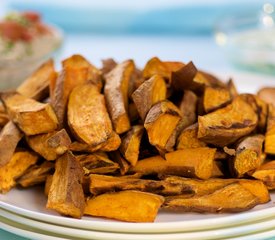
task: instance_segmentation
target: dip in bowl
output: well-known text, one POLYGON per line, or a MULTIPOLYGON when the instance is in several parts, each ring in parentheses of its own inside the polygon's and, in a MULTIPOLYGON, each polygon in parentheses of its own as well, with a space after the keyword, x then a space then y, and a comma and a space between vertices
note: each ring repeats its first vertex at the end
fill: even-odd
POLYGON ((51 25, 47 25, 42 22, 39 14, 35 12, 15 12, 7 15, 0 23, 0 90, 16 88, 24 79, 45 61, 53 56, 60 47, 63 41, 63 34, 61 30, 56 27, 51 25))

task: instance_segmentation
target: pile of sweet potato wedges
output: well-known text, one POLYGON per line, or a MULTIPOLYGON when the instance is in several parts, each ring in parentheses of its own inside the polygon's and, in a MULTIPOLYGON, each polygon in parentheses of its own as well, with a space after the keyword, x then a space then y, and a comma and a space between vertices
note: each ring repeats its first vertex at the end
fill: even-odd
POLYGON ((118 64, 112 59, 104 60, 102 68, 97 68, 80 55, 74 55, 62 62, 62 69, 57 73, 50 59, 38 69, 14 91, 1 92, 0 119, 0 192, 4 194, 14 187, 28 187, 39 184, 44 185, 48 208, 56 211, 63 215, 79 218, 84 214, 134 222, 150 222, 154 220, 160 208, 185 212, 239 212, 248 210, 259 204, 267 203, 270 199, 269 190, 275 189, 275 163, 272 159, 275 154, 275 88, 261 88, 257 94, 239 94, 232 80, 226 83, 211 74, 198 70, 192 62, 187 63, 162 61, 156 57, 150 59, 141 71, 131 59, 118 64))

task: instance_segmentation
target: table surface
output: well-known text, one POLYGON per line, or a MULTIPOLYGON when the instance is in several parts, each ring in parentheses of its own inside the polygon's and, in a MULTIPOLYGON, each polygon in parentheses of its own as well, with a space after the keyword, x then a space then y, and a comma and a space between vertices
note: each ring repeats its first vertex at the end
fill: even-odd
MULTIPOLYGON (((158 56, 160 59, 187 62, 191 60, 200 68, 214 72, 225 72, 223 73, 237 72, 227 61, 220 48, 215 43, 213 38, 209 37, 186 37, 152 36, 148 37, 144 36, 100 36, 71 34, 66 36, 65 39, 64 46, 57 58, 60 60, 73 54, 82 54, 91 61, 94 65, 100 65, 100 60, 106 58, 113 57, 118 61, 124 60, 130 58, 134 59, 137 65, 141 67, 145 64, 148 59, 154 56, 158 56)), ((0 229, 0 239, 7 240, 22 240, 26 239, 7 232, 0 229)))

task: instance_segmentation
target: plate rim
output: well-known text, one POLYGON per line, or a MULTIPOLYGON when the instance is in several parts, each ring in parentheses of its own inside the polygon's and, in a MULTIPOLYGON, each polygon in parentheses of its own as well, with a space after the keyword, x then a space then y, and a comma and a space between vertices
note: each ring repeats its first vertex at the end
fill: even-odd
POLYGON ((205 239, 212 235, 212 239, 231 238, 235 238, 241 236, 247 236, 247 234, 251 235, 251 228, 261 225, 261 227, 254 231, 252 234, 256 234, 268 231, 273 230, 275 223, 275 219, 273 218, 266 221, 262 222, 253 223, 252 226, 247 225, 243 225, 224 229, 213 229, 209 231, 205 231, 176 233, 141 234, 135 233, 125 233, 103 232, 88 230, 78 229, 74 229, 62 226, 55 225, 34 220, 26 218, 2 209, 0 209, 0 214, 2 218, 7 219, 24 227, 28 227, 35 228, 40 234, 40 230, 41 231, 49 233, 54 233, 61 236, 70 237, 78 237, 82 239, 89 239, 92 233, 94 237, 101 239, 121 239, 128 240, 129 238, 135 240, 147 239, 148 238, 153 237, 157 239, 198 239, 198 238, 202 239, 201 235, 205 236, 205 239), (265 225, 269 222, 268 226, 265 225), (247 229, 245 228, 250 227, 247 229), (242 231, 245 230, 245 232, 242 231))
POLYGON ((19 207, 0 201, 0 208, 2 208, 18 215, 48 223, 71 227, 76 227, 80 229, 92 230, 123 233, 170 233, 185 232, 216 229, 250 223, 269 218, 275 216, 275 207, 257 210, 252 212, 246 212, 233 215, 216 218, 183 221, 165 222, 143 223, 114 222, 104 222, 91 220, 79 219, 74 219, 66 217, 47 214, 33 211, 19 207), (122 224, 124 228, 120 228, 122 224))

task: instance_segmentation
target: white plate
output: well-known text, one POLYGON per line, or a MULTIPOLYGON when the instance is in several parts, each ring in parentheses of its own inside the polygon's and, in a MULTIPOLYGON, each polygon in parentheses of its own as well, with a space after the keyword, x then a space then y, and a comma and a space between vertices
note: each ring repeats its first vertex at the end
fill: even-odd
POLYGON ((25 226, 22 225, 4 218, 0 217, 0 229, 2 229, 9 232, 29 239, 42 240, 64 240, 64 237, 56 236, 56 233, 55 236, 42 232, 37 232, 32 228, 25 226))
POLYGON ((46 199, 41 188, 37 187, 23 190, 14 189, 5 195, 0 195, 0 207, 9 211, 23 215, 30 218, 59 225, 63 225, 69 227, 111 232, 117 232, 152 233, 185 232, 201 230, 223 228, 242 224, 246 224, 267 218, 275 216, 275 209, 274 205, 275 197, 275 193, 271 194, 271 201, 266 204, 257 206, 253 209, 247 212, 238 214, 206 214, 161 212, 159 213, 155 223, 130 223, 114 221, 101 218, 88 217, 84 216, 83 219, 74 219, 60 216, 56 213, 45 208, 46 204, 46 199))
MULTIPOLYGON (((5 195, 0 195, 0 207, 21 215, 41 221, 77 228, 95 230, 108 232, 141 233, 157 233, 180 232, 187 232, 210 229, 216 229, 221 228, 254 222, 263 219, 275 216, 275 209, 274 205, 275 197, 275 193, 271 194, 272 200, 267 204, 258 206, 248 212, 236 214, 208 214, 186 213, 174 213, 161 211, 157 217, 155 223, 129 223, 121 222, 100 218, 89 217, 85 216, 80 220, 63 217, 52 211, 45 209, 46 199, 41 188, 33 188, 29 189, 23 190, 14 189, 5 195)), ((237 86, 240 91, 255 92, 260 86, 267 85, 275 86, 275 81, 274 77, 268 76, 262 76, 251 74, 238 74, 233 76, 237 86)))
POLYGON ((146 239, 157 240, 167 240, 165 239, 174 240, 188 239, 191 240, 203 240, 211 238, 212 239, 221 239, 243 235, 256 233, 264 231, 268 231, 275 227, 275 219, 267 219, 266 221, 254 223, 250 225, 237 226, 237 227, 221 229, 207 231, 191 232, 187 233, 153 234, 138 234, 116 233, 98 232, 98 231, 75 229, 41 222, 34 220, 29 219, 7 211, 0 209, 0 214, 4 220, 9 220, 17 223, 26 228, 30 227, 32 232, 34 231, 41 233, 50 234, 48 235, 54 234, 57 236, 62 235, 60 236, 67 238, 87 239, 91 239, 103 240, 101 239, 115 240, 119 239, 122 240, 126 240, 130 239, 135 240, 142 240, 146 239))
POLYGON ((243 236, 235 238, 229 238, 226 240, 274 240, 275 232, 275 230, 269 230, 271 231, 266 231, 254 234, 243 236))

